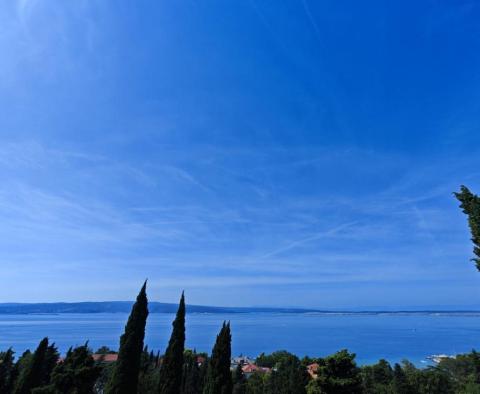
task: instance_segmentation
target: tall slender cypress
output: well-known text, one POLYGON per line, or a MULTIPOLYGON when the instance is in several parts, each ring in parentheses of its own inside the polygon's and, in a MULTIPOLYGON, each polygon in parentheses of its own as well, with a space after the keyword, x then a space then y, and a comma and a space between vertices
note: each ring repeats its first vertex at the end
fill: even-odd
POLYGON ((133 306, 123 334, 120 339, 120 345, 118 357, 112 376, 105 391, 106 394, 133 394, 137 392, 140 363, 144 344, 145 329, 148 312, 148 303, 146 293, 146 280, 141 289, 133 306))
POLYGON ((30 394, 33 389, 42 385, 43 383, 44 362, 46 361, 46 355, 49 349, 48 342, 48 338, 43 338, 26 366, 19 377, 13 394, 30 394))
POLYGON ((470 228, 472 239, 474 246, 474 253, 475 257, 471 260, 475 262, 478 271, 480 271, 480 197, 473 194, 466 186, 461 186, 461 189, 459 193, 454 193, 455 197, 461 202, 460 207, 463 211, 468 217, 468 223, 470 228))
POLYGON ((230 371, 231 355, 231 340, 230 323, 224 322, 221 330, 217 337, 216 342, 213 348, 211 357, 209 362, 203 394, 232 394, 232 376, 230 371))
POLYGON ((172 324, 173 327, 171 336, 160 368, 159 385, 158 393, 163 394, 179 394, 181 389, 184 358, 185 332, 185 304, 184 293, 182 293, 176 317, 172 324))

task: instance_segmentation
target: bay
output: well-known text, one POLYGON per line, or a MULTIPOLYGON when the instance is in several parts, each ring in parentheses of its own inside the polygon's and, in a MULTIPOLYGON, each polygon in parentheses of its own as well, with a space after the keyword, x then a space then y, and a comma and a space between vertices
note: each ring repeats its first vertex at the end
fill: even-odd
MULTIPOLYGON (((387 314, 257 313, 208 314, 195 313, 187 315, 187 347, 201 351, 210 352, 217 333, 223 321, 230 321, 232 328, 232 354, 237 355, 243 354, 254 357, 263 352, 267 353, 283 349, 301 356, 325 356, 344 348, 356 353, 359 364, 371 364, 382 358, 394 363, 406 358, 419 366, 425 365, 426 357, 432 354, 455 354, 468 352, 474 348, 480 348, 480 314, 407 314, 387 314)), ((19 354, 28 349, 34 349, 42 337, 47 336, 56 343, 62 353, 72 346, 89 342, 89 346, 94 349, 104 345, 116 349, 128 315, 121 313, 101 313, 91 314, 10 315, 0 315, 0 351, 11 347, 19 354)), ((147 325, 146 342, 150 349, 163 351, 168 341, 174 314, 156 313, 149 316, 147 325)))

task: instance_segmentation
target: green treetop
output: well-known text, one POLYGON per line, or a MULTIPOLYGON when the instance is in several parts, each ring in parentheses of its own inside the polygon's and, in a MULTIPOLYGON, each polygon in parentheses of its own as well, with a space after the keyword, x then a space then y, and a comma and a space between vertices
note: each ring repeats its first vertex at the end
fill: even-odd
POLYGON ((321 389, 320 392, 327 394, 358 394, 362 393, 362 383, 360 371, 355 362, 355 354, 350 353, 346 350, 342 350, 324 359, 319 360, 318 377, 315 381, 315 385, 321 389))
POLYGON ((49 383, 51 371, 58 359, 58 353, 53 344, 49 346, 48 342, 48 338, 43 338, 31 358, 24 367, 21 372, 14 390, 14 394, 30 394, 33 389, 45 385, 49 383))
POLYGON ((0 393, 11 393, 13 388, 13 384, 16 378, 16 370, 14 362, 14 353, 11 348, 4 352, 0 352, 0 393))
POLYGON ((142 353, 144 345, 145 327, 148 314, 148 303, 146 293, 146 282, 145 282, 138 295, 126 325, 124 333, 121 337, 118 358, 111 378, 105 390, 105 394, 132 394, 137 392, 138 380, 142 353))
POLYGON ((64 361, 56 366, 52 373, 52 381, 50 387, 51 392, 57 394, 92 394, 94 391, 94 386, 101 373, 101 367, 95 363, 87 344, 74 348, 70 348, 67 353, 64 361))
POLYGON ((220 332, 217 336, 216 342, 213 348, 211 357, 209 361, 203 394, 232 394, 232 378, 230 370, 231 354, 231 340, 230 323, 224 322, 220 332))
POLYGON ((185 303, 184 294, 182 293, 176 317, 172 324, 173 328, 169 343, 164 356, 160 371, 159 384, 158 392, 161 394, 179 394, 181 389, 184 360, 185 328, 185 303))
POLYGON ((480 271, 480 197, 474 194, 465 186, 461 186, 460 193, 454 193, 455 197, 461 202, 460 207, 463 211, 468 217, 468 223, 470 228, 472 239, 474 246, 474 253, 475 257, 472 259, 475 263, 478 271, 480 271))

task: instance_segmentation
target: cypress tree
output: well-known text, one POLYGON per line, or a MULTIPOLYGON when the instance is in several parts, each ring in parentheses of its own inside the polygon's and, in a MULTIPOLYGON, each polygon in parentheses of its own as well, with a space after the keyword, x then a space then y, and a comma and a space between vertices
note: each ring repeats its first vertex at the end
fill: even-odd
POLYGON ((148 314, 148 303, 146 293, 146 280, 141 289, 133 306, 123 334, 120 339, 120 344, 118 358, 112 375, 105 391, 106 394, 133 394, 137 392, 139 372, 144 340, 146 322, 148 314))
POLYGON ((472 238, 471 239, 474 245, 474 253, 475 257, 471 260, 476 264, 477 270, 480 270, 480 197, 474 194, 466 187, 462 185, 459 193, 454 193, 455 197, 461 202, 460 207, 463 211, 468 217, 468 222, 470 229, 472 238))
POLYGON ((230 323, 224 322, 221 330, 217 337, 216 342, 213 348, 211 357, 209 361, 203 394, 232 394, 232 378, 230 370, 231 354, 231 340, 230 323))
POLYGON ((48 338, 43 338, 28 363, 22 371, 18 379, 14 392, 14 394, 30 394, 33 389, 42 385, 43 384, 44 370, 44 364, 46 360, 46 356, 49 349, 48 342, 48 338))
POLYGON ((172 325, 173 327, 171 336, 163 360, 160 370, 159 385, 158 393, 162 394, 179 394, 181 389, 184 358, 185 330, 185 304, 184 293, 182 293, 176 317, 172 325))

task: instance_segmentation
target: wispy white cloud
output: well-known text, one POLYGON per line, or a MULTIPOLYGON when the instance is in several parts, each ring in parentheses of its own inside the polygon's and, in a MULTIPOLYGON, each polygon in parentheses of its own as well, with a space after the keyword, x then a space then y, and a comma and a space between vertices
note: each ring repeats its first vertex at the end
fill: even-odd
MULTIPOLYGON (((475 115, 464 121, 467 105, 476 110, 475 80, 460 90, 461 81, 449 81, 454 88, 442 85, 446 74, 471 80, 478 72, 473 59, 468 70, 439 58, 435 59, 440 68, 406 75, 411 69, 402 67, 393 82, 390 64, 378 64, 380 49, 395 52, 391 47, 360 47, 366 43, 347 37, 368 25, 370 15, 352 19, 341 10, 310 1, 272 5, 255 1, 215 7, 205 4, 174 5, 162 1, 134 11, 107 2, 15 0, 0 9, 0 50, 9 56, 0 57, 0 130, 0 299, 8 296, 6 278, 21 278, 44 288, 44 297, 66 295, 66 289, 53 293, 36 276, 76 283, 78 298, 83 287, 104 298, 101 282, 111 278, 108 298, 118 295, 138 278, 152 277, 172 289, 185 283, 199 291, 218 287, 214 297, 228 293, 228 286, 255 287, 255 295, 308 288, 303 297, 314 298, 328 285, 352 286, 373 281, 364 294, 377 291, 381 281, 407 283, 410 277, 443 280, 465 259, 458 275, 459 281, 468 280, 469 232, 450 193, 461 183, 479 184, 475 115), (438 86, 449 99, 437 107, 431 99, 438 86), (220 16, 217 23, 203 30, 205 17, 220 16), (333 22, 324 18, 326 10, 335 15, 333 22), (450 113, 440 110, 460 101, 450 113), (440 114, 433 125, 430 113, 440 114)), ((411 34, 431 29, 430 41, 446 22, 464 30, 471 5, 440 7, 438 15, 411 34)), ((475 33, 461 40, 450 35, 451 43, 467 42, 465 51, 475 46, 475 33)), ((413 49, 420 57, 427 42, 413 49)), ((468 20, 474 26, 475 15, 468 20)))
POLYGON ((327 230, 309 236, 289 243, 286 245, 270 252, 269 252, 262 256, 262 258, 266 258, 270 257, 289 251, 302 245, 322 238, 330 237, 355 224, 355 221, 350 223, 346 223, 327 230))
MULTIPOLYGON (((0 150, 0 174, 3 181, 0 190, 0 260, 5 278, 15 278, 19 270, 50 278, 50 269, 62 277, 77 276, 86 281, 86 271, 112 277, 127 288, 128 278, 147 277, 160 281, 165 289, 187 288, 193 291, 246 287, 319 286, 371 283, 408 282, 412 277, 446 281, 455 269, 448 264, 467 248, 460 235, 447 240, 443 233, 449 231, 451 224, 443 209, 444 190, 449 187, 440 178, 430 187, 418 189, 419 173, 432 175, 431 170, 418 167, 403 178, 398 185, 388 186, 381 192, 339 196, 332 192, 324 198, 310 197, 275 196, 275 184, 266 204, 258 203, 258 196, 239 193, 238 198, 223 199, 226 192, 243 190, 244 183, 263 186, 262 181, 256 177, 257 168, 250 168, 247 181, 240 177, 226 178, 217 183, 214 192, 204 189, 192 171, 182 163, 167 157, 165 166, 144 166, 141 161, 124 163, 112 156, 46 145, 36 141, 5 143, 0 150), (172 186, 177 184, 197 192, 183 196, 172 186), (62 188, 53 180, 34 174, 57 174, 62 188), (117 190, 117 185, 126 181, 135 188, 117 190), (71 177, 81 179, 86 184, 78 190, 78 182, 68 183, 71 177), (433 264, 443 269, 433 274, 429 271, 433 264), (102 184, 108 194, 91 186, 102 184), (449 247, 439 248, 439 243, 446 243, 449 247)), ((258 170, 274 179, 278 168, 261 165, 258 170)), ((202 170, 209 171, 220 163, 214 161, 202 170)), ((116 294, 113 288, 108 299, 116 294)))

